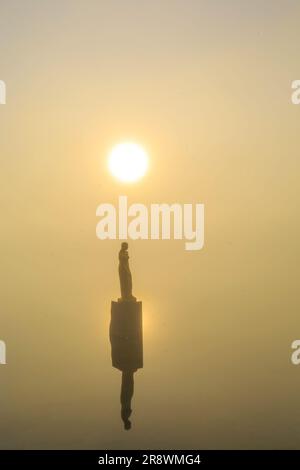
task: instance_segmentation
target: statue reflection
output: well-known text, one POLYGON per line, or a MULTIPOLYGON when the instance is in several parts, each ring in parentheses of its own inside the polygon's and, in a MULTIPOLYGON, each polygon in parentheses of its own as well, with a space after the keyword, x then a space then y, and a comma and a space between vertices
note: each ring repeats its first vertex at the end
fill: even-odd
POLYGON ((129 430, 131 427, 131 422, 129 418, 132 412, 131 405, 131 401, 133 397, 134 391, 134 371, 130 370, 122 371, 122 375, 121 396, 120 395, 121 403, 121 417, 123 421, 125 430, 129 430))
POLYGON ((142 319, 142 302, 136 300, 132 293, 132 283, 131 274, 128 261, 128 244, 123 242, 119 256, 119 272, 122 297, 116 302, 112 301, 111 306, 111 318, 109 335, 110 335, 111 348, 112 366, 118 369, 122 372, 122 380, 120 400, 121 402, 121 416, 126 430, 131 429, 131 422, 129 419, 132 412, 131 403, 134 392, 134 374, 138 369, 143 368, 143 342, 142 319))

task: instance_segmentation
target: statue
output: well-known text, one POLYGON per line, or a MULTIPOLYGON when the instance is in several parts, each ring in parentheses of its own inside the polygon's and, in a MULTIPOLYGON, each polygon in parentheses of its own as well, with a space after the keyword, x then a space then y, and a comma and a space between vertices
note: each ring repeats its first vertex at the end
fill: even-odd
POLYGON ((112 366, 116 368, 122 372, 122 379, 120 400, 121 404, 121 416, 125 430, 129 430, 131 427, 130 417, 132 413, 131 403, 133 398, 134 390, 134 374, 139 369, 143 369, 143 335, 142 312, 142 302, 137 300, 132 294, 132 278, 129 266, 128 244, 124 241, 119 252, 119 274, 121 290, 121 297, 117 301, 111 301, 111 318, 109 330, 109 335, 111 346, 111 352, 112 366))
POLYGON ((136 301, 136 298, 132 294, 132 278, 129 266, 128 243, 124 241, 121 246, 121 249, 119 253, 119 273, 121 292, 121 298, 118 299, 119 302, 128 301, 136 301))
POLYGON ((131 405, 131 401, 133 397, 134 391, 134 373, 137 370, 122 370, 122 380, 120 400, 121 402, 121 418, 124 424, 124 430, 131 430, 131 422, 129 418, 132 412, 131 405))

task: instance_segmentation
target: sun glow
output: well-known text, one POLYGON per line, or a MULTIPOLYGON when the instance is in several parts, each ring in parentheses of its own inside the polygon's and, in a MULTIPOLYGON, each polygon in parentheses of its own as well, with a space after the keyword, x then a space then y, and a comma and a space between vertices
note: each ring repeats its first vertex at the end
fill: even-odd
POLYGON ((144 176, 148 168, 148 155, 142 147, 132 142, 127 142, 125 143, 121 143, 115 146, 109 154, 108 165, 111 174, 122 182, 135 182, 144 176))

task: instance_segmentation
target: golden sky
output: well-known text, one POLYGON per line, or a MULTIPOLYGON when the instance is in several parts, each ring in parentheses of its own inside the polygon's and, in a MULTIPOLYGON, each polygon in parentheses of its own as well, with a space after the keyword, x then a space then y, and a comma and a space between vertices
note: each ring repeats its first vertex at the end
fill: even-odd
POLYGON ((299 2, 295 0, 238 1, 154 0, 150 2, 133 0, 57 0, 44 2, 13 0, 0 2, 0 79, 7 83, 7 104, 0 107, 1 214, 0 337, 7 342, 7 366, 1 368, 1 448, 298 448, 300 370, 290 364, 291 342, 300 336, 298 283, 299 277, 299 136, 300 106, 291 105, 291 82, 299 78, 299 2), (200 252, 185 252, 182 241, 128 241, 135 296, 143 301, 145 368, 136 374, 131 432, 124 434, 119 415, 120 372, 111 369, 108 330, 111 300, 119 296, 117 264, 119 241, 99 241, 95 235, 97 205, 104 202, 117 203, 118 195, 127 195, 130 203, 205 203, 205 246, 200 252), (143 180, 127 186, 112 178, 107 169, 107 155, 112 146, 125 140, 137 141, 149 151, 150 167, 143 180))

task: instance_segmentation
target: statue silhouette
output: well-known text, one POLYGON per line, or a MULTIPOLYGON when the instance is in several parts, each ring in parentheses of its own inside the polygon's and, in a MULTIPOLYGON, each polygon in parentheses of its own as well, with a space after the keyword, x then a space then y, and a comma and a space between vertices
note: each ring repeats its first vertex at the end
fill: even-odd
POLYGON ((142 321, 142 302, 136 300, 132 293, 132 279, 128 261, 128 243, 122 243, 119 255, 119 272, 121 291, 121 297, 117 302, 111 301, 111 319, 109 332, 111 347, 112 366, 118 369, 122 372, 122 379, 120 399, 121 403, 121 415, 124 425, 124 429, 128 430, 132 427, 129 418, 132 412, 131 406, 134 390, 134 374, 139 368, 143 368, 143 344, 142 321))
POLYGON ((123 242, 121 246, 121 250, 119 252, 119 273, 121 293, 121 297, 118 301, 135 301, 136 299, 132 294, 132 278, 129 266, 128 243, 123 242))
POLYGON ((133 397, 134 391, 134 372, 136 371, 130 370, 126 370, 122 372, 121 397, 120 395, 121 407, 121 417, 124 423, 124 429, 128 430, 131 429, 131 422, 129 418, 132 412, 131 405, 131 401, 133 397))

